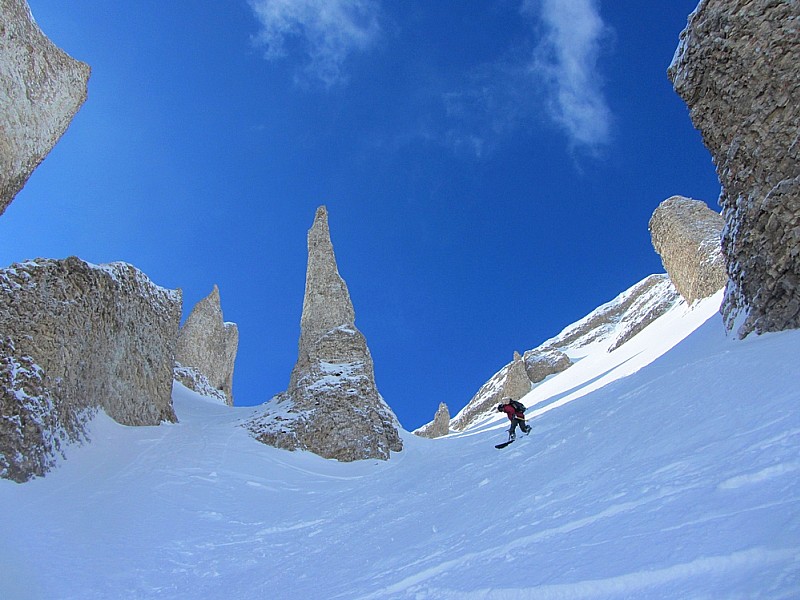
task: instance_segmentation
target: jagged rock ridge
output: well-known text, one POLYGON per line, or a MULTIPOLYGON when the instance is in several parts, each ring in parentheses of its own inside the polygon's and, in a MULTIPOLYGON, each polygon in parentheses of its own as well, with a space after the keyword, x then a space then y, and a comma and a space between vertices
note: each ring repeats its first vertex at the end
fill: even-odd
POLYGON ((391 452, 402 451, 399 422, 379 393, 374 378, 373 362, 364 337, 355 326, 355 312, 345 283, 339 274, 331 242, 326 207, 318 208, 313 225, 308 234, 308 264, 297 362, 292 372, 288 389, 266 405, 261 413, 249 421, 246 426, 256 438, 266 444, 290 450, 305 449, 327 458, 349 461, 371 458, 388 459, 391 452))
POLYGON ((526 383, 529 392, 532 383, 539 383, 549 376, 560 372, 572 365, 571 355, 580 356, 585 347, 601 344, 607 352, 613 352, 682 300, 680 295, 665 274, 649 276, 618 296, 534 349, 529 350, 521 357, 515 352, 514 360, 499 371, 487 381, 465 407, 451 420, 451 428, 459 432, 496 411, 495 406, 503 396, 522 398, 526 383))
POLYGON ((176 353, 176 379, 191 389, 207 395, 210 390, 212 396, 219 397, 211 389, 218 390, 224 396, 226 404, 233 405, 233 394, 232 390, 234 366, 238 345, 238 327, 233 323, 226 323, 223 318, 218 287, 215 285, 209 295, 197 303, 179 331, 176 353))
POLYGON ((722 187, 720 203, 726 224, 721 241, 729 278, 722 310, 727 326, 742 337, 751 332, 776 331, 800 327, 800 129, 800 4, 795 0, 704 0, 690 17, 668 72, 676 91, 688 105, 691 119, 712 155, 722 187))
POLYGON ((27 181, 31 174, 58 141, 87 97, 87 84, 90 72, 89 66, 73 59, 51 42, 34 22, 27 4, 24 0, 0 0, 0 126, 0 213, 1 215, 27 181))
POLYGON ((661 257, 663 265, 675 287, 690 304, 699 299, 709 297, 725 286, 728 279, 721 250, 721 236, 724 223, 721 215, 711 210, 704 202, 674 195, 660 204, 653 214, 649 224, 653 246, 661 257))
POLYGON ((96 266, 72 257, 63 260, 43 259, 16 264, 0 271, 0 330, 3 338, 1 362, 5 388, 0 409, 0 474, 21 481, 46 472, 63 442, 83 438, 86 415, 99 408, 124 425, 152 425, 176 420, 171 401, 172 371, 181 306, 181 293, 155 286, 144 274, 125 262, 96 266))

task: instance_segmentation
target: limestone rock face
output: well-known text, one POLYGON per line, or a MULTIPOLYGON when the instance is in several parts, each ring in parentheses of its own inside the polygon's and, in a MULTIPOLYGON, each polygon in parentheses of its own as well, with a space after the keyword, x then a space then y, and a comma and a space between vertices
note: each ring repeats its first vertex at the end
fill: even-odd
POLYGON ((723 188, 720 199, 725 225, 722 242, 729 280, 722 309, 727 326, 742 337, 751 332, 776 331, 800 326, 800 69, 800 5, 797 1, 755 0, 703 0, 690 18, 668 72, 675 88, 689 107, 690 115, 712 155, 723 188))
POLYGON ((2 214, 39 164, 50 151, 63 134, 86 98, 90 67, 73 59, 53 44, 42 32, 33 20, 27 3, 23 0, 0 0, 0 214, 2 214))
POLYGON ((196 305, 179 331, 175 360, 181 366, 196 369, 204 378, 182 376, 180 379, 183 384, 200 393, 204 393, 208 385, 224 393, 227 404, 233 406, 233 396, 232 389, 234 365, 238 347, 238 328, 234 323, 224 323, 218 287, 215 285, 211 293, 196 305))
POLYGON ((173 360, 181 309, 181 293, 157 287, 142 273, 125 262, 94 266, 72 256, 64 260, 38 259, 0 270, 0 331, 3 339, 0 372, 5 384, 0 416, 0 475, 20 481, 45 472, 64 441, 79 439, 85 434, 82 425, 96 408, 102 408, 111 418, 125 425, 156 425, 163 421, 176 422, 171 400, 173 360))
POLYGON ((484 384, 466 406, 451 423, 451 427, 457 431, 463 431, 467 426, 488 413, 492 413, 503 397, 509 397, 516 401, 532 390, 531 381, 528 376, 525 362, 522 356, 515 350, 512 362, 504 367, 484 384))
POLYGON ((308 264, 297 362, 292 372, 288 389, 266 405, 262 412, 246 424, 251 433, 263 443, 290 450, 301 449, 308 450, 326 458, 348 461, 372 458, 389 459, 391 451, 400 452, 403 446, 396 417, 380 395, 375 384, 373 363, 365 338, 355 326, 355 314, 346 285, 339 274, 330 238, 326 208, 320 206, 308 236, 308 264))
POLYGON ((690 304, 699 299, 709 297, 725 286, 727 279, 724 260, 721 251, 721 236, 724 223, 722 216, 708 208, 704 202, 679 196, 674 196, 661 203, 652 216, 649 225, 653 245, 675 287, 690 304))
POLYGON ((432 439, 445 436, 449 433, 450 414, 446 403, 442 402, 439 406, 432 422, 414 431, 418 436, 432 439))

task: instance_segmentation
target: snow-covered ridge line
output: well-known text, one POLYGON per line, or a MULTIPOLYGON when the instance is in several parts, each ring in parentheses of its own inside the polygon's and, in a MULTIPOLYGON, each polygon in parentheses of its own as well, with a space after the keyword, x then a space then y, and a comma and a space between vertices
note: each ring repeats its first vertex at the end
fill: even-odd
MULTIPOLYGON (((684 302, 666 274, 655 274, 647 277, 591 312, 586 316, 565 328, 557 335, 525 353, 522 359, 524 366, 506 365, 484 384, 475 396, 451 421, 452 430, 461 431, 498 417, 493 408, 502 395, 522 397, 530 390, 532 381, 534 390, 550 379, 564 377, 576 367, 567 365, 591 355, 612 354, 632 343, 655 322, 684 302), (525 376, 523 370, 527 371, 529 379, 527 390, 519 392, 519 381, 511 381, 525 376), (552 365, 542 372, 542 362, 552 365), (538 377, 532 376, 534 370, 539 372, 538 377)), ((615 356, 627 356, 627 352, 615 356)))

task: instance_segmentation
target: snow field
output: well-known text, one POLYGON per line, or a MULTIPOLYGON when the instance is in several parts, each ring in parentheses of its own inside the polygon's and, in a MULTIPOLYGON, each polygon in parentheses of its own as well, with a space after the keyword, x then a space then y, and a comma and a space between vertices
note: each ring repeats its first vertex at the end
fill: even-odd
MULTIPOLYGON (((94 423, 93 444, 72 450, 61 467, 45 478, 22 485, 0 480, 0 510, 6 517, 0 549, 0 598, 307 598, 330 599, 791 598, 800 597, 800 375, 798 330, 735 341, 726 337, 716 315, 651 364, 568 402, 530 402, 533 432, 502 451, 492 446, 505 438, 503 420, 489 420, 471 431, 436 441, 406 435, 405 450, 388 460, 344 464, 262 446, 238 425, 253 409, 223 407, 176 385, 174 397, 179 424, 129 429, 100 416, 94 423)), ((579 363, 563 373, 559 400, 598 380, 579 363)), ((556 387, 558 375, 544 384, 556 387)))

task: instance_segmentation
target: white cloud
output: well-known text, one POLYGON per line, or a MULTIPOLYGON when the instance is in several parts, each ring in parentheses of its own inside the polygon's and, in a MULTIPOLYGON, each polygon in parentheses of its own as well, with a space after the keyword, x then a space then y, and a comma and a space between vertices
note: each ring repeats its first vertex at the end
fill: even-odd
POLYGON ((564 129, 573 145, 592 151, 609 142, 611 126, 611 113, 602 89, 602 80, 598 72, 598 61, 603 44, 609 37, 609 29, 603 21, 599 13, 596 0, 524 0, 522 9, 524 14, 538 17, 543 30, 543 35, 534 54, 530 67, 532 76, 543 83, 548 96, 547 104, 551 117, 564 129))
POLYGON ((612 30, 603 21, 598 10, 598 0, 521 0, 521 14, 530 20, 532 39, 528 45, 511 40, 502 55, 473 68, 460 82, 450 86, 441 96, 446 128, 439 137, 442 143, 460 152, 466 151, 479 158, 490 153, 502 140, 523 130, 534 134, 543 122, 552 121, 566 134, 571 149, 596 154, 611 141, 612 115, 603 92, 603 81, 599 69, 599 60, 606 44, 612 40, 612 30))
POLYGON ((520 67, 520 61, 503 59, 484 64, 473 70, 462 84, 440 95, 444 112, 444 121, 447 127, 443 140, 446 145, 459 152, 466 151, 478 158, 490 154, 501 140, 521 129, 527 128, 536 118, 533 102, 534 90, 526 68, 520 67))
POLYGON ((343 68, 344 62, 352 53, 366 50, 374 44, 380 33, 378 18, 380 5, 377 0, 248 0, 261 25, 261 29, 254 40, 266 48, 266 57, 271 60, 281 58, 298 51, 306 53, 305 76, 318 80, 328 87, 346 80, 343 68))

